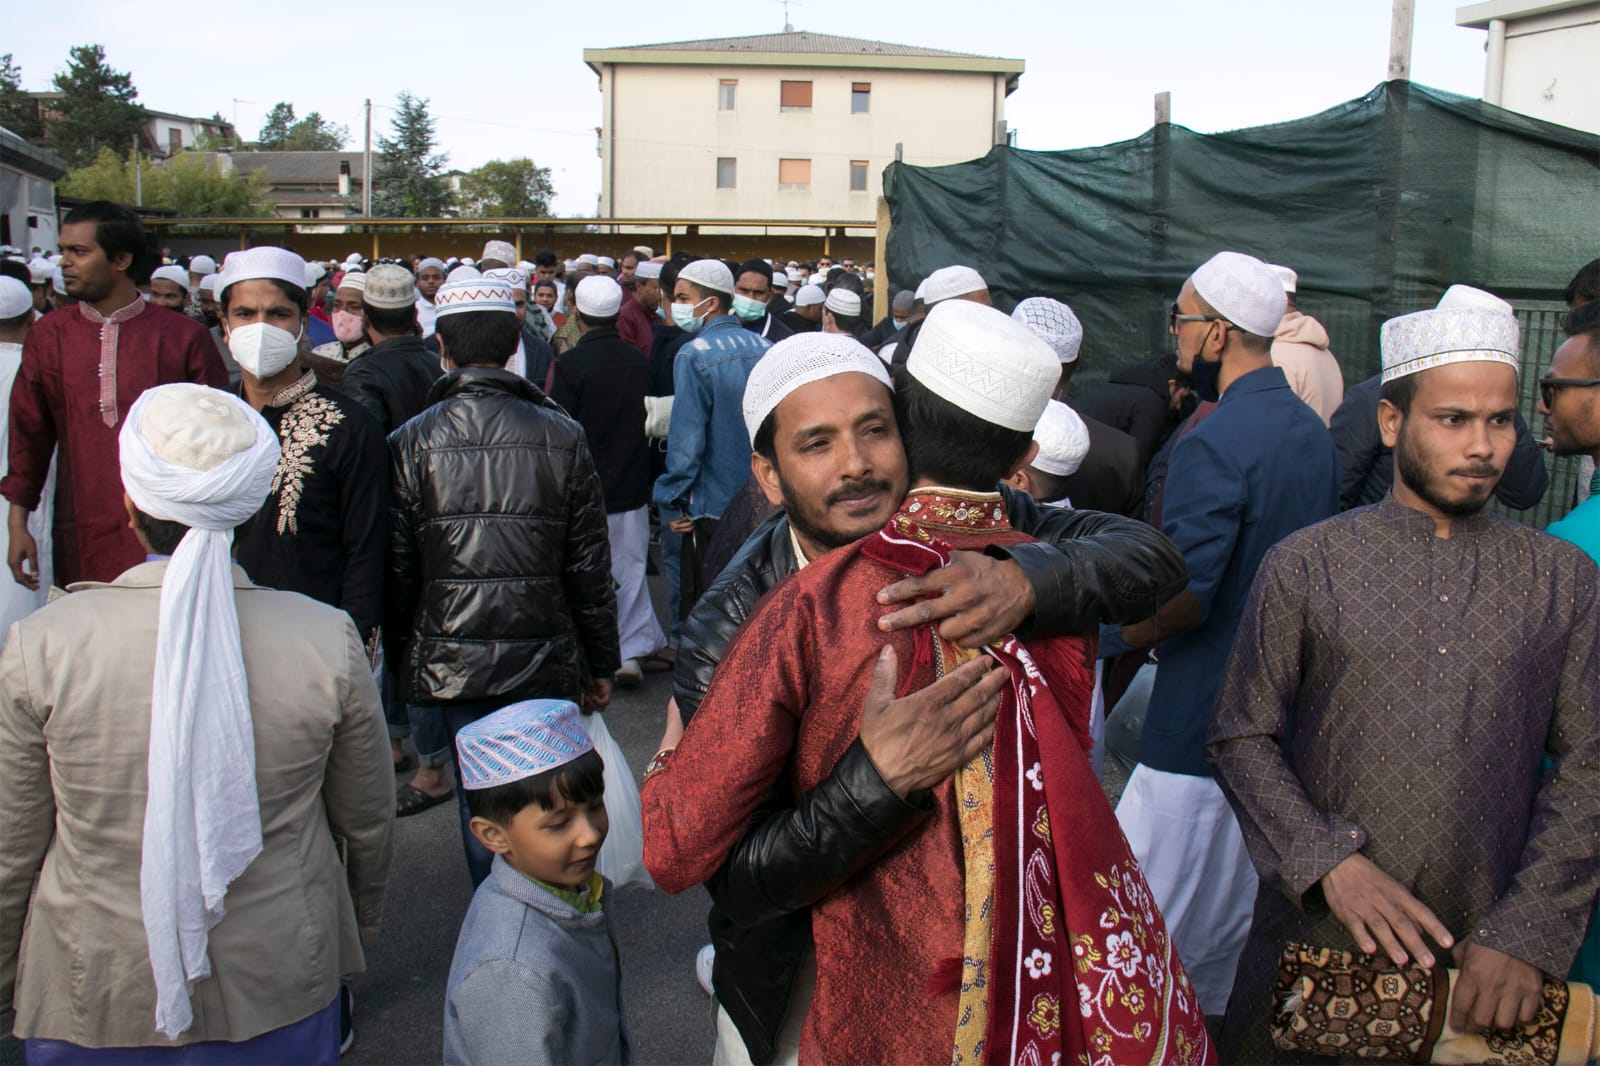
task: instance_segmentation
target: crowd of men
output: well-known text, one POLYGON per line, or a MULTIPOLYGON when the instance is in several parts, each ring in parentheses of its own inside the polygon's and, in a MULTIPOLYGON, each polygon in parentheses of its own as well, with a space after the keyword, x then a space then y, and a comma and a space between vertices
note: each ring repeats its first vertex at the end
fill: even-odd
POLYGON ((585 254, 567 261, 491 239, 476 258, 316 262, 274 245, 157 263, 132 212, 96 201, 65 216, 58 255, 0 256, 9 591, 0 601, 0 1028, 25 1039, 29 1062, 335 1061, 354 1036, 347 985, 380 921, 395 820, 455 800, 476 900, 451 973, 443 1054, 451 1062, 627 1060, 616 942, 596 866, 610 816, 642 825, 644 864, 662 890, 708 889, 710 942, 695 963, 716 1004, 716 1062, 1283 1062, 1342 1056, 1474 1061, 1513 1044, 1564 1063, 1593 1057, 1600 833, 1600 475, 1544 533, 1485 509, 1533 507, 1550 487, 1541 445, 1560 456, 1600 457, 1600 259, 1573 277, 1564 343, 1539 383, 1542 443, 1517 413, 1523 342, 1510 304, 1464 284, 1383 324, 1380 373, 1347 386, 1326 328, 1297 308, 1297 271, 1229 250, 1196 265, 1167 310, 1173 351, 1120 366, 1060 298, 1024 293, 1005 314, 973 266, 946 264, 901 293, 875 293, 873 264, 585 254), (673 698, 635 810, 603 785, 585 721, 649 673, 669 673, 673 698), (670 589, 663 627, 646 578, 658 563, 670 589), (1110 760, 1132 771, 1114 804, 1101 783, 1110 760), (1073 387, 1091 357, 1106 382, 1073 387))

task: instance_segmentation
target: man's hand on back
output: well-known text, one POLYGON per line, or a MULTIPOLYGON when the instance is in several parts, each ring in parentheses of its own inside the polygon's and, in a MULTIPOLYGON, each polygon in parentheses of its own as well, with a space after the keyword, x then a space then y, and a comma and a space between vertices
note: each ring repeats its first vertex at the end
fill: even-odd
POLYGON ((1010 676, 1009 671, 982 655, 926 687, 897 700, 898 659, 892 647, 885 647, 875 666, 859 734, 870 759, 886 783, 902 798, 941 783, 985 748, 992 738, 1001 693, 1010 676))
POLYGON ((919 577, 912 577, 896 582, 878 593, 878 602, 883 605, 910 604, 878 619, 879 630, 891 632, 937 621, 941 637, 960 647, 979 648, 1017 630, 1032 614, 1036 605, 1035 593, 1020 565, 1012 561, 997 559, 975 551, 955 551, 949 565, 919 577))

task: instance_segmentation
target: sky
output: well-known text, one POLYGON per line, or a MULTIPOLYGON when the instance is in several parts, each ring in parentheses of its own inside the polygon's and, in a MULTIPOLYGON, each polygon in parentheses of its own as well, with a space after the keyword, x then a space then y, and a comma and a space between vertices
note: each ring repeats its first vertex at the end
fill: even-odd
MULTIPOLYGON (((782 0, 666 5, 625 0, 569 5, 552 2, 485 6, 493 14, 465 15, 467 5, 391 0, 381 5, 287 6, 299 19, 274 19, 272 5, 208 0, 184 15, 161 5, 79 0, 65 19, 60 4, 8 4, 3 49, 12 53, 28 89, 45 90, 75 44, 102 43, 111 66, 131 74, 142 104, 155 110, 236 119, 242 137, 253 139, 275 101, 291 101, 300 117, 313 110, 350 129, 352 149, 360 149, 364 98, 373 100, 374 140, 388 130, 402 89, 429 100, 449 167, 469 170, 489 160, 527 156, 552 170, 558 216, 594 215, 601 176, 595 136, 602 108, 597 76, 582 62, 583 49, 777 32, 785 25, 782 0)), ((856 0, 792 0, 788 17, 796 29, 1025 60, 1027 68, 1006 108, 1021 149, 1091 147, 1136 137, 1151 126, 1154 94, 1170 90, 1174 122, 1205 133, 1305 117, 1361 95, 1385 79, 1392 0, 1230 0, 1220 3, 1138 0, 1088 4, 1080 0, 928 0, 863 4, 856 0)), ((1454 2, 1415 0, 1412 80, 1474 97, 1482 92, 1485 33, 1456 26, 1454 2)))

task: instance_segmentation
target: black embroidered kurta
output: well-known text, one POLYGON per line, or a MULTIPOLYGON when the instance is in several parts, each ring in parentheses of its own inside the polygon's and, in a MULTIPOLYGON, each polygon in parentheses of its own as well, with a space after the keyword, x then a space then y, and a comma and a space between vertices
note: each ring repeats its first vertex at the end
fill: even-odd
POLYGON ((380 626, 389 512, 388 453, 380 426, 358 403, 319 383, 309 370, 296 383, 281 391, 261 413, 278 431, 283 454, 264 507, 235 533, 236 559, 254 583, 277 589, 299 592, 348 612, 365 640, 380 626))
POLYGON ((1267 554, 1255 581, 1217 701, 1208 749, 1262 879, 1252 929, 1231 998, 1222 1047, 1223 1061, 1286 1061, 1270 1043, 1271 993, 1281 946, 1287 940, 1353 950, 1354 942, 1328 909, 1318 883, 1339 861, 1359 850, 1431 908, 1459 942, 1470 938, 1564 978, 1593 910, 1600 851, 1600 571, 1578 548, 1490 514, 1454 520, 1449 540, 1434 537, 1432 520, 1390 498, 1292 534, 1267 554))

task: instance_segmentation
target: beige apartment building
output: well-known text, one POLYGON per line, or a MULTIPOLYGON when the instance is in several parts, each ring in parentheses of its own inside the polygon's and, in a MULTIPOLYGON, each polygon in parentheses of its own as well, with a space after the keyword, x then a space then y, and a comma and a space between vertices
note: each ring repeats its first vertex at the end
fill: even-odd
POLYGON ((583 59, 598 74, 602 93, 601 162, 601 215, 618 218, 741 219, 844 221, 874 219, 883 169, 897 157, 919 165, 942 165, 977 158, 1008 139, 1004 103, 1024 72, 1023 61, 789 30, 776 34, 585 50, 583 59))
POLYGON ((1600 0, 1487 0, 1456 9, 1456 25, 1487 31, 1484 100, 1530 116, 1585 131, 1600 133, 1600 4, 1600 0))

